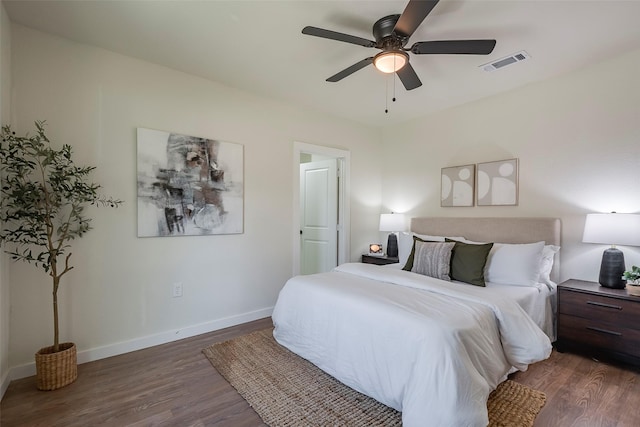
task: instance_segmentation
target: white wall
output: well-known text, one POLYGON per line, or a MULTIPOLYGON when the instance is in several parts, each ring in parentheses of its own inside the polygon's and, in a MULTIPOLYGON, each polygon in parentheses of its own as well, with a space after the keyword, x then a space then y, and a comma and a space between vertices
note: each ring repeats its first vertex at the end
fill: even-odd
MULTIPOLYGON (((13 90, 12 116, 19 132, 31 131, 34 119, 47 119, 52 141, 72 143, 77 161, 98 166, 95 180, 102 184, 106 193, 127 201, 121 209, 93 210, 95 230, 74 245, 75 268, 64 280, 61 292, 63 338, 77 342, 83 361, 220 327, 268 314, 280 288, 292 271, 291 227, 293 140, 351 150, 352 167, 351 185, 352 259, 357 260, 369 243, 384 237, 377 232, 379 212, 406 212, 411 216, 558 216, 563 221, 562 280, 570 277, 596 280, 603 246, 580 243, 585 214, 591 212, 640 212, 640 112, 636 78, 640 71, 640 51, 589 68, 380 131, 274 102, 176 71, 64 40, 13 24, 11 37, 13 90), (228 236, 137 239, 136 234, 135 127, 146 127, 242 143, 245 147, 245 234, 228 236), (520 204, 516 207, 441 208, 439 200, 441 167, 512 158, 520 159, 520 204), (184 283, 184 298, 171 299, 171 284, 179 280, 184 283)), ((12 264, 10 270, 12 307, 9 364, 18 376, 31 374, 33 352, 51 341, 50 289, 47 277, 30 265, 12 264)), ((623 248, 628 264, 640 264, 639 248, 623 248)), ((3 17, 2 46, 6 41, 3 17)), ((2 84, 2 101, 7 96, 2 84)))
MULTIPOLYGON (((278 292, 292 272, 293 141, 297 141, 351 150, 352 218, 377 217, 380 203, 380 178, 374 171, 380 170, 380 137, 376 131, 354 123, 270 101, 193 76, 88 46, 77 44, 14 24, 12 33, 14 102, 13 109, 19 134, 32 130, 34 119, 47 119, 51 141, 73 145, 76 162, 98 166, 94 177, 106 193, 126 201, 122 208, 92 210, 94 230, 73 245, 74 270, 64 277, 60 292, 62 340, 73 340, 78 345, 80 362, 269 315, 278 292), (137 126, 241 143, 245 149, 245 229, 244 234, 198 237, 136 238, 136 131, 137 126), (171 298, 171 285, 178 280, 184 284, 184 297, 171 298)), ((10 265, 12 313, 10 362, 17 376, 32 374, 33 351, 52 342, 50 287, 47 275, 25 263, 10 265)), ((352 221, 351 252, 356 261, 370 239, 371 227, 366 221, 352 221)))
MULTIPOLYGON (((8 257, 0 253, 0 399, 8 387, 9 361, 9 347, 10 337, 9 332, 10 314, 10 288, 8 276, 8 257)), ((0 3, 0 125, 10 124, 11 84, 11 25, 5 10, 4 4, 0 3)))
MULTIPOLYGON (((640 71, 640 50, 582 70, 386 129, 384 139, 383 191, 383 206, 398 212, 408 212, 410 216, 545 216, 561 218, 563 226, 560 279, 576 278, 597 281, 602 253, 606 246, 581 243, 585 214, 595 212, 609 212, 640 213, 640 93, 638 82, 640 71), (442 167, 470 164, 511 158, 519 158, 519 206, 513 207, 440 208, 440 172, 442 167)), ((627 266, 640 265, 640 248, 624 247, 627 266)), ((497 79, 502 72, 510 72, 506 69, 494 73, 497 79)))

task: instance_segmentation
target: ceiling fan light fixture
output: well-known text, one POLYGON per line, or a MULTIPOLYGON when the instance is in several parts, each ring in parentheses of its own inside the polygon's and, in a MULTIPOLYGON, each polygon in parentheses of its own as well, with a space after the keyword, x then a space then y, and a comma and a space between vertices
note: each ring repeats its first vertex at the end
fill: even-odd
POLYGON ((390 50, 378 53, 374 58, 373 62, 375 67, 380 71, 384 73, 395 73, 406 65, 409 61, 409 57, 407 53, 403 51, 399 50, 390 50))

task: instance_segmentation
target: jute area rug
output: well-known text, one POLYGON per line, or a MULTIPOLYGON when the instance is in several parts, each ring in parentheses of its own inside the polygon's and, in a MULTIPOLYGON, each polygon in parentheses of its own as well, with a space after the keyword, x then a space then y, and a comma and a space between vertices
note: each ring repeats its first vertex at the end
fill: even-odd
MULTIPOLYGON (((253 408, 267 425, 274 427, 327 426, 371 427, 376 426, 401 426, 401 413, 344 385, 315 366, 277 343, 272 334, 273 329, 269 328, 210 346, 202 351, 212 364, 253 408)), ((545 404, 546 398, 545 394, 507 379, 490 395, 487 403, 490 426, 508 426, 517 427, 532 426, 535 418, 545 404)))

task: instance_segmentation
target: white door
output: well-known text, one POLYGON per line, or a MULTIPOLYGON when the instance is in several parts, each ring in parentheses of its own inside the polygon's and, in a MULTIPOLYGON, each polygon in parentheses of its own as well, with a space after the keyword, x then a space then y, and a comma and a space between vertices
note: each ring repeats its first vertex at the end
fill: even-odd
POLYGON ((329 271, 337 265, 337 236, 338 204, 337 159, 326 160, 300 164, 300 255, 300 274, 311 274, 329 271))

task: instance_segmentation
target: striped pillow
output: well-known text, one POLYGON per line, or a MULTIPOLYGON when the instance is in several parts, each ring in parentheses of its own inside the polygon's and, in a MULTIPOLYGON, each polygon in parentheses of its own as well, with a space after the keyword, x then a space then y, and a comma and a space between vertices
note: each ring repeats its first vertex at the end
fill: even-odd
POLYGON ((448 281, 450 281, 450 265, 452 249, 455 245, 455 242, 442 243, 438 243, 415 241, 415 248, 414 262, 411 271, 420 274, 448 281))

